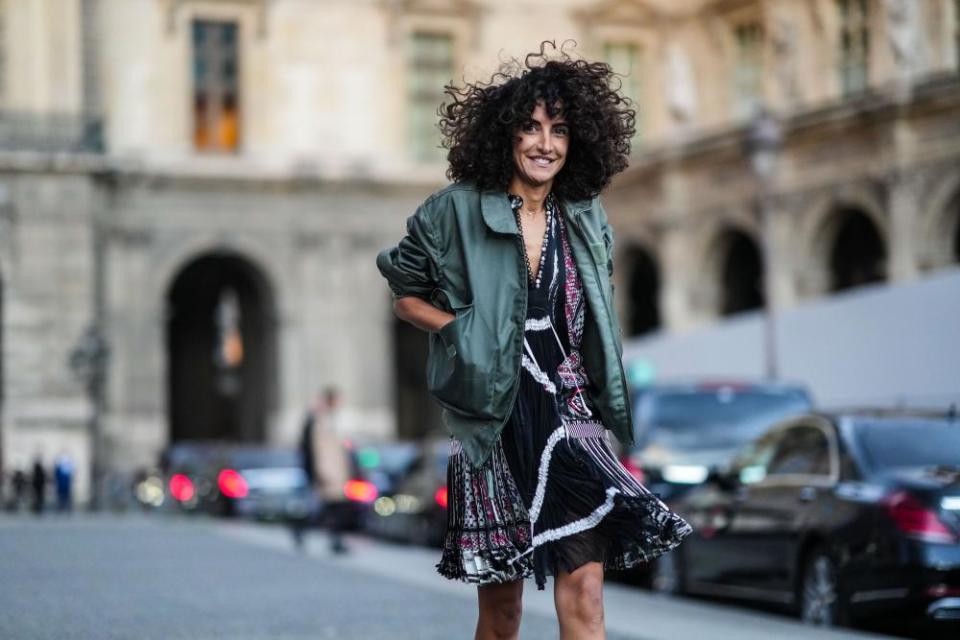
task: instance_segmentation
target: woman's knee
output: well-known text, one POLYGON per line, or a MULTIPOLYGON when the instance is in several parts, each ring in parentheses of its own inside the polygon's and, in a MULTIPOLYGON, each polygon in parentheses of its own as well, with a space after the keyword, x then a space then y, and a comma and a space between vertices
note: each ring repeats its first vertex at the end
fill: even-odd
POLYGON ((519 628, 522 612, 522 584, 509 584, 479 588, 479 604, 481 620, 481 624, 488 625, 493 628, 498 636, 513 636, 519 628))
POLYGON ((520 599, 505 599, 495 603, 491 611, 497 623, 498 627, 509 629, 519 628, 522 614, 522 604, 520 599))
POLYGON ((557 602, 566 609, 566 613, 574 616, 583 623, 592 624, 603 624, 603 576, 602 571, 593 571, 575 572, 567 576, 562 585, 557 586, 563 590, 557 602))

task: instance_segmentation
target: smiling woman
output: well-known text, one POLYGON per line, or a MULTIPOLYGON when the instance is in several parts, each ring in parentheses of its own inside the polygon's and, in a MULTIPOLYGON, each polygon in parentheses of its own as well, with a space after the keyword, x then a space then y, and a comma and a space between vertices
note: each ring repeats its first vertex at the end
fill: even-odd
POLYGON ((408 236, 378 256, 378 266, 394 291, 397 316, 431 333, 426 378, 452 436, 446 494, 448 525, 439 571, 444 577, 478 584, 479 610, 476 638, 513 638, 518 633, 523 578, 533 575, 539 588, 553 575, 561 638, 603 638, 602 582, 604 568, 624 569, 649 560, 675 547, 691 528, 623 468, 610 446, 607 430, 629 443, 633 434, 612 291, 612 234, 597 195, 627 163, 635 115, 609 66, 576 59, 546 43, 513 71, 501 71, 489 82, 446 89, 451 101, 440 112, 450 166, 447 175, 457 183, 430 197, 408 221, 408 236))

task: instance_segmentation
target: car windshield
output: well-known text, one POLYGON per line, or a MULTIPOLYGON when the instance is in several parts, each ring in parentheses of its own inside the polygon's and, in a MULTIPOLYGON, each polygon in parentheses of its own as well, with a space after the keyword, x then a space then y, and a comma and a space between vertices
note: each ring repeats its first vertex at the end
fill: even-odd
POLYGON ((867 466, 876 471, 900 468, 923 468, 943 466, 960 467, 960 422, 941 420, 909 420, 875 420, 858 423, 855 430, 857 439, 861 446, 867 466))
POLYGON ((637 440, 639 448, 653 444, 676 450, 700 450, 734 448, 757 436, 773 424, 787 417, 809 411, 811 406, 808 396, 800 389, 739 389, 735 387, 719 387, 715 389, 700 389, 657 391, 641 395, 636 404, 637 440))

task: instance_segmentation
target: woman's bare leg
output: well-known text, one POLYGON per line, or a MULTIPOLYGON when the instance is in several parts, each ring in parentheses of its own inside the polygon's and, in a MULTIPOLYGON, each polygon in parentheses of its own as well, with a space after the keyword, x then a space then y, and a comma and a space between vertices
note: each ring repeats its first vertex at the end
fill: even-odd
POLYGON ((602 640, 606 638, 604 623, 603 596, 603 564, 599 562, 590 562, 580 567, 571 573, 561 572, 555 577, 554 598, 560 629, 560 640, 602 640))
POLYGON ((513 640, 518 638, 522 611, 522 600, 523 580, 518 580, 510 583, 485 585, 478 587, 478 594, 479 614, 475 637, 476 640, 513 640))

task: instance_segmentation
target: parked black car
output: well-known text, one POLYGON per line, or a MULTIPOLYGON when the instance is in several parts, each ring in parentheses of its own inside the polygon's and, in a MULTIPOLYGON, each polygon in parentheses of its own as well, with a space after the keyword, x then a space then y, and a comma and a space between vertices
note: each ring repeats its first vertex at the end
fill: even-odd
POLYGON ((159 501, 164 508, 188 512, 203 512, 215 497, 216 488, 215 479, 211 475, 211 469, 218 455, 228 444, 218 441, 181 441, 173 444, 163 451, 158 462, 164 495, 159 501))
POLYGON ((318 508, 317 498, 308 483, 299 452, 292 449, 271 448, 260 445, 245 445, 221 442, 182 442, 172 446, 162 455, 161 466, 164 472, 168 502, 185 511, 268 520, 308 520, 314 516, 318 508))
POLYGON ((690 383, 662 384, 633 390, 633 402, 635 429, 635 444, 627 457, 628 468, 638 468, 647 487, 666 501, 693 487, 705 481, 711 468, 727 464, 740 448, 774 424, 788 417, 805 413, 812 409, 811 399, 804 387, 784 384, 723 381, 702 381, 690 383))
POLYGON ((954 418, 899 412, 856 411, 827 414, 810 414, 783 422, 746 447, 736 458, 728 472, 712 474, 710 480, 670 504, 694 526, 694 533, 661 564, 664 590, 719 595, 791 606, 809 624, 832 625, 885 617, 946 622, 960 620, 960 423, 954 418))
POLYGON ((384 538, 421 545, 440 546, 445 535, 447 515, 447 466, 450 446, 448 438, 426 441, 420 448, 420 454, 404 479, 397 484, 394 491, 380 496, 375 503, 365 527, 368 532, 384 538))
POLYGON ((277 520, 284 521, 312 519, 319 506, 315 493, 309 485, 307 476, 302 464, 301 454, 296 450, 251 445, 234 447, 220 452, 211 471, 210 477, 214 480, 216 491, 212 494, 211 511, 217 514, 264 520, 277 520))

